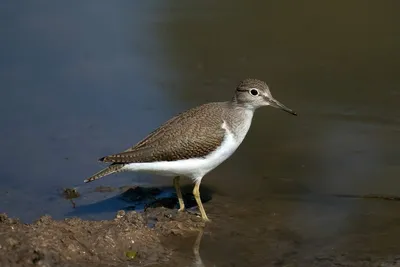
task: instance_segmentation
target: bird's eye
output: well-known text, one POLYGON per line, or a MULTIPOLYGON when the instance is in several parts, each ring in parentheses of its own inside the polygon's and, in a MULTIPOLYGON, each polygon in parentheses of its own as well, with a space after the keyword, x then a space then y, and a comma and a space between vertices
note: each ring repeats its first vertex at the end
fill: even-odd
POLYGON ((254 89, 251 89, 250 92, 251 95, 256 96, 259 94, 258 90, 254 89))

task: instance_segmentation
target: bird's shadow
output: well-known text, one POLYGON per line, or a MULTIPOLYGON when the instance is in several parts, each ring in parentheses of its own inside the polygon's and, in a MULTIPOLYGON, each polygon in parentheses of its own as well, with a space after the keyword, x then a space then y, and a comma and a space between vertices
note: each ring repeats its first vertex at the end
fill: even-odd
MULTIPOLYGON (((144 211, 148 208, 163 207, 171 209, 176 209, 180 206, 176 195, 174 187, 165 186, 163 187, 144 187, 135 186, 131 187, 128 187, 108 198, 91 204, 79 204, 79 198, 74 201, 74 209, 66 214, 67 217, 77 217, 90 215, 93 216, 110 212, 116 212, 120 210, 130 211, 134 210, 140 212, 144 211)), ((186 185, 181 187, 182 194, 186 209, 197 207, 195 199, 192 193, 193 186, 190 185, 186 185)), ((203 186, 201 190, 201 199, 204 204, 212 199, 213 190, 207 186, 203 186)), ((97 192, 87 193, 88 194, 100 193, 98 190, 97 192)))

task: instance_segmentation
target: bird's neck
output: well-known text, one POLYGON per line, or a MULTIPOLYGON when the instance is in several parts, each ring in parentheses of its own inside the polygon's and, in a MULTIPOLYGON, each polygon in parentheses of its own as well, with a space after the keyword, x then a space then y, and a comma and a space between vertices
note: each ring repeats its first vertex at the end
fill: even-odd
POLYGON ((250 108, 245 105, 242 105, 231 101, 226 103, 229 107, 225 110, 223 115, 224 121, 228 124, 229 128, 235 136, 235 138, 241 142, 244 138, 248 131, 250 127, 254 113, 254 109, 250 108))
POLYGON ((239 109, 243 109, 254 112, 256 108, 252 105, 248 103, 240 101, 238 101, 236 97, 235 95, 229 103, 232 107, 232 108, 239 109))
POLYGON ((230 124, 232 124, 232 126, 241 124, 248 121, 251 122, 255 109, 251 106, 231 101, 229 102, 227 102, 227 103, 229 107, 227 110, 227 114, 225 115, 228 115, 230 119, 230 124))

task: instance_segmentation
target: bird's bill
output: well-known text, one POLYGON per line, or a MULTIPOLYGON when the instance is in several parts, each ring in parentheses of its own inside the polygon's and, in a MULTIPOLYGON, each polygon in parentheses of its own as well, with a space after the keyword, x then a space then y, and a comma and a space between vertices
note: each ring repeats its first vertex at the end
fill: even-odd
POLYGON ((297 113, 294 111, 290 109, 278 101, 274 99, 269 99, 269 102, 272 107, 278 108, 291 114, 297 116, 297 113))

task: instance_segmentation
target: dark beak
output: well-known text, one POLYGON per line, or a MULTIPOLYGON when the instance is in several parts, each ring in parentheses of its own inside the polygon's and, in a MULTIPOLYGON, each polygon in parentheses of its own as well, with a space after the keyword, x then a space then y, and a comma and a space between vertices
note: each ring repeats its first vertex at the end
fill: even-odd
POLYGON ((287 107, 276 100, 274 99, 269 98, 271 99, 266 100, 270 103, 270 105, 276 108, 278 108, 291 114, 297 116, 297 113, 287 107))

